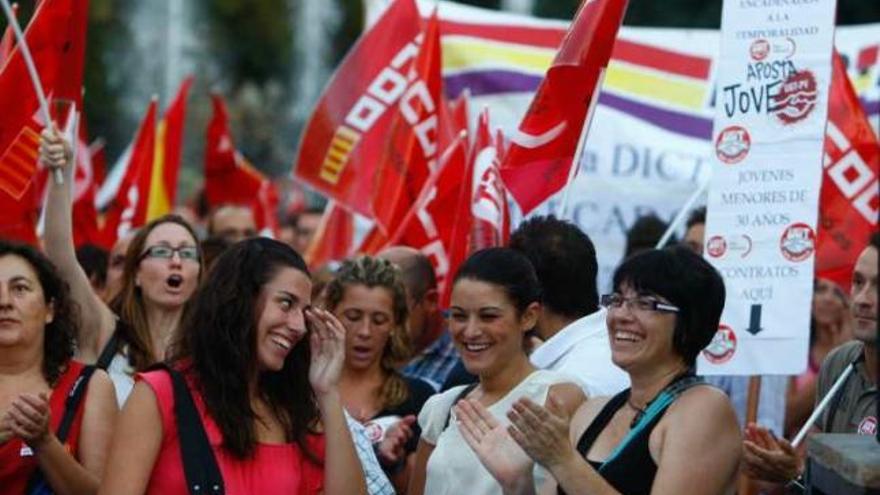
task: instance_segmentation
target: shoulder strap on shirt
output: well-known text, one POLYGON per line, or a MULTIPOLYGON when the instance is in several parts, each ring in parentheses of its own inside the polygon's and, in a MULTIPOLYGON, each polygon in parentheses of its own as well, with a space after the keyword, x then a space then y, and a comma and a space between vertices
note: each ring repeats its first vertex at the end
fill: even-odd
POLYGON ((454 406, 471 392, 475 389, 479 382, 476 382, 466 385, 459 394, 455 398, 450 407, 445 419, 443 430, 445 430, 449 425, 451 417, 451 411, 454 406))
MULTIPOLYGON (((83 367, 69 391, 65 402, 63 414, 56 433, 57 438, 61 444, 65 443, 85 394, 90 378, 96 369, 96 366, 90 365, 83 367)), ((35 495, 50 494, 54 493, 47 483, 41 469, 37 468, 29 479, 24 493, 30 495, 35 495)))
POLYGON ((217 464, 216 458, 191 394, 182 374, 165 363, 158 363, 149 368, 165 370, 171 376, 174 393, 174 407, 184 472, 190 495, 202 494, 221 495, 225 493, 225 488, 222 475, 217 464))
POLYGON ((119 327, 124 324, 121 321, 117 320, 113 333, 111 337, 102 350, 95 365, 100 369, 107 370, 113 359, 119 350, 121 342, 121 337, 119 327))
POLYGON ((694 386, 705 383, 702 378, 689 374, 685 374, 675 380, 668 386, 654 399, 634 426, 605 461, 603 467, 607 465, 622 453, 626 447, 652 423, 659 416, 684 392, 694 386))
POLYGON ((65 408, 56 435, 59 441, 63 444, 67 438, 80 405, 85 395, 89 380, 96 369, 96 366, 90 365, 84 367, 71 388, 65 401, 65 408))

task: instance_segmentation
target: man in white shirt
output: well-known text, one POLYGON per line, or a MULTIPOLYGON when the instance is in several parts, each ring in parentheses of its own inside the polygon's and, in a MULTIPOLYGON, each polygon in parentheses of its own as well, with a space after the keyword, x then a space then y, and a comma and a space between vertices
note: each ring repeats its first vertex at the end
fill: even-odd
POLYGON ((594 246, 588 236, 572 223, 547 216, 528 219, 511 235, 510 246, 526 255, 534 266, 543 289, 543 313, 538 322, 536 329, 539 338, 544 341, 529 357, 536 367, 567 373, 579 382, 588 397, 613 395, 629 386, 628 375, 612 362, 610 346, 605 319, 606 311, 598 306, 599 298, 596 283, 598 268, 594 246))

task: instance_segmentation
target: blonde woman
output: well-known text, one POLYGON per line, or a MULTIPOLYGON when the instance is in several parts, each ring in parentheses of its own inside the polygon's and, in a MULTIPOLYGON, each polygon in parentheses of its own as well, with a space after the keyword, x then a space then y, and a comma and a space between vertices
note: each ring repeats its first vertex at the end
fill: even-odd
POLYGON ((366 426, 379 451, 380 457, 398 490, 406 486, 407 474, 407 462, 417 445, 419 433, 414 420, 425 402, 433 393, 431 385, 422 380, 402 375, 397 369, 409 356, 408 334, 406 326, 408 310, 405 288, 398 268, 386 260, 365 256, 344 262, 325 290, 325 305, 346 327, 346 354, 340 386, 346 408, 351 415, 366 426))

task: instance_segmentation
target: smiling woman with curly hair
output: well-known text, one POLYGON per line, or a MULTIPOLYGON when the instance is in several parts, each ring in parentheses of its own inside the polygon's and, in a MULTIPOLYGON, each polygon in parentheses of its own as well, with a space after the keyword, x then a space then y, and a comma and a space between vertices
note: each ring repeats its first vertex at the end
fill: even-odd
POLYGON ((48 259, 31 247, 0 242, 0 485, 2 493, 32 493, 26 486, 35 484, 37 473, 55 493, 95 493, 98 487, 116 414, 116 406, 112 383, 104 371, 95 371, 88 380, 85 393, 65 438, 59 439, 57 432, 66 408, 67 397, 80 381, 85 366, 73 360, 77 313, 67 286, 48 259))

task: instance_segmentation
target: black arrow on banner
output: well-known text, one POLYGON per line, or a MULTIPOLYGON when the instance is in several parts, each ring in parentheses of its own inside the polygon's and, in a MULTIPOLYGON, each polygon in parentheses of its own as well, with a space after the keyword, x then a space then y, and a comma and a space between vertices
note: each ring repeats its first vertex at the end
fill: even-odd
POLYGON ((762 305, 758 304, 752 304, 750 312, 750 320, 749 327, 745 329, 752 335, 756 335, 762 331, 761 322, 762 305))

